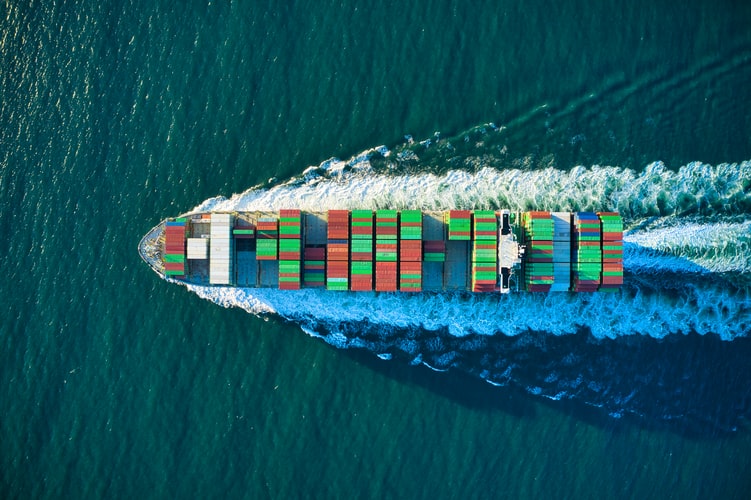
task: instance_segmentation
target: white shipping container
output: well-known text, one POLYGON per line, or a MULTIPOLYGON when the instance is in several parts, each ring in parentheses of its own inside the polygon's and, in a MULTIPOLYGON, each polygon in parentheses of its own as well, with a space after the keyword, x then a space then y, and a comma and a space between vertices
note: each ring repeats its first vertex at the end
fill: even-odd
POLYGON ((208 258, 208 240, 203 238, 188 238, 187 243, 187 259, 204 259, 208 258))

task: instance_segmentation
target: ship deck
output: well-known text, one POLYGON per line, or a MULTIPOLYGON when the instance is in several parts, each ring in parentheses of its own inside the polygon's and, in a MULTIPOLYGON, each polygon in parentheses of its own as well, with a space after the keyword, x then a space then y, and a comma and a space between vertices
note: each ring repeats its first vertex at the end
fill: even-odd
MULTIPOLYGON (((423 240, 442 240, 446 242, 446 262, 423 262, 422 291, 467 291, 470 287, 470 247, 468 241, 451 241, 447 239, 446 227, 443 220, 444 212, 423 212, 423 240)), ((256 260, 255 240, 237 240, 234 255, 234 286, 257 288, 277 288, 279 284, 279 262, 274 260, 256 260)), ((325 246, 327 242, 327 225, 326 212, 303 212, 302 217, 302 246, 325 246)), ((207 260, 195 260, 187 259, 186 282, 203 285, 209 285, 209 265, 207 260)), ((191 218, 192 238, 208 237, 210 230, 209 220, 201 218, 200 214, 187 214, 186 217, 191 218)), ((260 217, 275 216, 275 212, 240 212, 235 215, 242 221, 250 225, 255 225, 260 217)))

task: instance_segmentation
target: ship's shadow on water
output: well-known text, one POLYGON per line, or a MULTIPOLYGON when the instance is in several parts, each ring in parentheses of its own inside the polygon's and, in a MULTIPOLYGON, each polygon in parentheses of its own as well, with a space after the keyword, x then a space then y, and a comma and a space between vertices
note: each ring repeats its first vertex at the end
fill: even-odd
MULTIPOLYGON (((347 349, 342 352, 370 369, 402 383, 416 385, 467 407, 487 411, 497 411, 523 418, 536 418, 539 403, 596 426, 618 432, 630 426, 666 431, 697 439, 709 439, 733 435, 748 428, 751 408, 751 339, 741 338, 728 343, 710 335, 687 334, 660 339, 638 336, 599 340, 584 331, 574 335, 555 336, 534 332, 514 337, 501 336, 481 339, 456 339, 455 346, 443 335, 440 342, 428 340, 427 344, 443 346, 442 351, 454 350, 444 371, 435 371, 423 365, 412 364, 408 355, 392 350, 390 360, 378 359, 370 349, 347 349), (470 343, 480 349, 462 351, 458 347, 470 343), (500 385, 489 384, 484 377, 500 385)), ((435 355, 423 354, 421 360, 432 366, 447 358, 445 353, 435 355)))

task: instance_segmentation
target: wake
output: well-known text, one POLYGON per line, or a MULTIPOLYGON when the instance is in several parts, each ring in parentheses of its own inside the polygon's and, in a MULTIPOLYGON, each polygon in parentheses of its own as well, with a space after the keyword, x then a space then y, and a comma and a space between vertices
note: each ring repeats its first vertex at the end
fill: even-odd
POLYGON ((532 170, 481 168, 473 172, 454 170, 438 176, 428 172, 401 174, 388 149, 381 147, 363 152, 347 162, 333 159, 306 170, 300 177, 268 188, 254 188, 229 198, 212 198, 197 206, 193 211, 270 210, 293 207, 304 210, 406 208, 429 210, 509 208, 519 210, 583 211, 618 211, 625 217, 624 266, 627 278, 620 294, 519 294, 508 296, 453 294, 428 294, 346 293, 307 289, 297 292, 260 289, 235 289, 188 286, 200 296, 226 307, 240 307, 253 314, 274 313, 302 324, 309 333, 327 330, 326 341, 339 347, 352 347, 353 341, 339 333, 338 325, 363 323, 431 331, 444 330, 454 338, 472 334, 516 336, 529 331, 543 331, 559 336, 588 330, 596 339, 640 335, 658 338, 684 333, 714 334, 727 341, 746 335, 751 329, 751 305, 749 279, 751 272, 751 162, 713 166, 694 162, 672 172, 657 161, 640 172, 616 167, 579 167, 566 171, 551 168, 532 170), (388 168, 373 168, 373 157, 386 162, 388 168))

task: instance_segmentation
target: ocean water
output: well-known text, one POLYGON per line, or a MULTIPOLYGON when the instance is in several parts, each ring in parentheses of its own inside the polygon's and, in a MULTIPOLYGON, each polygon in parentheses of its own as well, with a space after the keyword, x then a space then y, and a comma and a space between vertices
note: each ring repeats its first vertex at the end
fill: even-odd
POLYGON ((0 492, 6 498, 193 497, 412 497, 416 498, 603 497, 745 498, 751 487, 751 297, 751 8, 740 2, 569 2, 560 4, 508 2, 184 2, 126 0, 118 2, 6 2, 0 9, 0 246, 5 277, 0 284, 7 311, 1 325, 0 492), (236 291, 224 293, 163 282, 140 261, 136 249, 140 237, 161 219, 197 208, 291 207, 349 207, 619 209, 626 219, 626 284, 621 295, 484 298, 445 296, 336 295, 323 292, 236 291))

